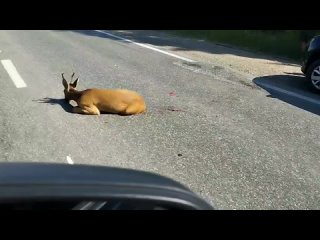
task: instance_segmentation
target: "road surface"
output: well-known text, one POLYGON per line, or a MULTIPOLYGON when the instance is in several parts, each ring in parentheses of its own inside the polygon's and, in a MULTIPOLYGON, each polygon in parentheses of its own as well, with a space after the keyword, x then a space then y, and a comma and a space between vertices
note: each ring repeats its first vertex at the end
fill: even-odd
MULTIPOLYGON (((319 95, 302 88, 283 88, 276 78, 252 78, 217 64, 199 60, 188 53, 188 46, 206 44, 194 41, 181 42, 183 47, 171 48, 179 41, 143 31, 130 33, 115 31, 72 31, 0 31, 0 38, 0 150, 0 161, 52 162, 70 164, 89 164, 130 168, 155 172, 174 179, 184 184, 220 209, 320 209, 320 146, 319 95), (88 116, 69 113, 70 107, 63 102, 62 71, 69 77, 73 71, 80 77, 78 88, 126 88, 137 91, 144 96, 148 109, 146 114, 126 117, 114 115, 88 116)), ((299 86, 305 84, 298 78, 299 86)))

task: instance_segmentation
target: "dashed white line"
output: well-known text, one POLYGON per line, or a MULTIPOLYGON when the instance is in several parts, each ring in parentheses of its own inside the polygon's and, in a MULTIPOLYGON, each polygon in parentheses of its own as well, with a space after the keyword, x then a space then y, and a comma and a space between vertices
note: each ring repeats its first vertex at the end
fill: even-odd
POLYGON ((74 163, 70 156, 67 156, 66 158, 68 163, 70 164, 74 164, 74 163))
POLYGON ((13 82, 17 88, 22 88, 27 87, 26 83, 24 81, 13 64, 11 60, 1 60, 1 62, 5 69, 8 73, 13 82))
POLYGON ((283 89, 269 84, 263 83, 258 83, 257 85, 261 87, 262 87, 276 91, 290 96, 294 97, 310 102, 314 104, 320 105, 320 100, 316 100, 310 97, 309 97, 296 93, 286 90, 283 89))
POLYGON ((172 53, 167 52, 151 46, 144 44, 136 42, 133 41, 116 35, 100 30, 94 30, 97 32, 108 35, 112 37, 120 39, 126 42, 129 42, 136 45, 153 50, 154 51, 159 52, 163 54, 169 55, 169 56, 177 58, 184 61, 193 63, 197 61, 195 61, 187 58, 182 57, 172 53))

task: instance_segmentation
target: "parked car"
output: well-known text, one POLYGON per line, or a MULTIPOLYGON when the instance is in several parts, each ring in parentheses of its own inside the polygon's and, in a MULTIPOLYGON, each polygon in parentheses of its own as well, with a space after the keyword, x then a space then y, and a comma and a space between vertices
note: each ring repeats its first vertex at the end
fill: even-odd
POLYGON ((311 40, 307 46, 301 68, 301 70, 305 75, 314 88, 320 91, 320 35, 311 39, 311 40))

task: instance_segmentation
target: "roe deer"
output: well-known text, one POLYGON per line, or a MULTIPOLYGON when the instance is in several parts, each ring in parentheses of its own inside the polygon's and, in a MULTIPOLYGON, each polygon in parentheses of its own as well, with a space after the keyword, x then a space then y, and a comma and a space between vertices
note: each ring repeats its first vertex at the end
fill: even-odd
POLYGON ((70 100, 74 100, 78 105, 77 107, 73 107, 73 112, 78 113, 94 115, 100 115, 100 112, 112 113, 122 115, 130 115, 142 113, 146 111, 146 106, 143 97, 136 92, 124 89, 88 89, 81 91, 75 90, 79 80, 78 77, 72 84, 74 73, 72 74, 70 83, 68 83, 64 77, 64 73, 62 73, 62 81, 64 88, 65 100, 69 102, 70 100))

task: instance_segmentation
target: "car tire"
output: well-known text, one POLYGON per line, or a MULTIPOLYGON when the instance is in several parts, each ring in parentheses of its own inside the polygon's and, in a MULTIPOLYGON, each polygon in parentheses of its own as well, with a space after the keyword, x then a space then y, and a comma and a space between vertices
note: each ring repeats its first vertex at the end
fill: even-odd
POLYGON ((306 76, 309 81, 313 87, 315 89, 319 91, 320 91, 320 60, 317 60, 313 62, 308 68, 306 76))

